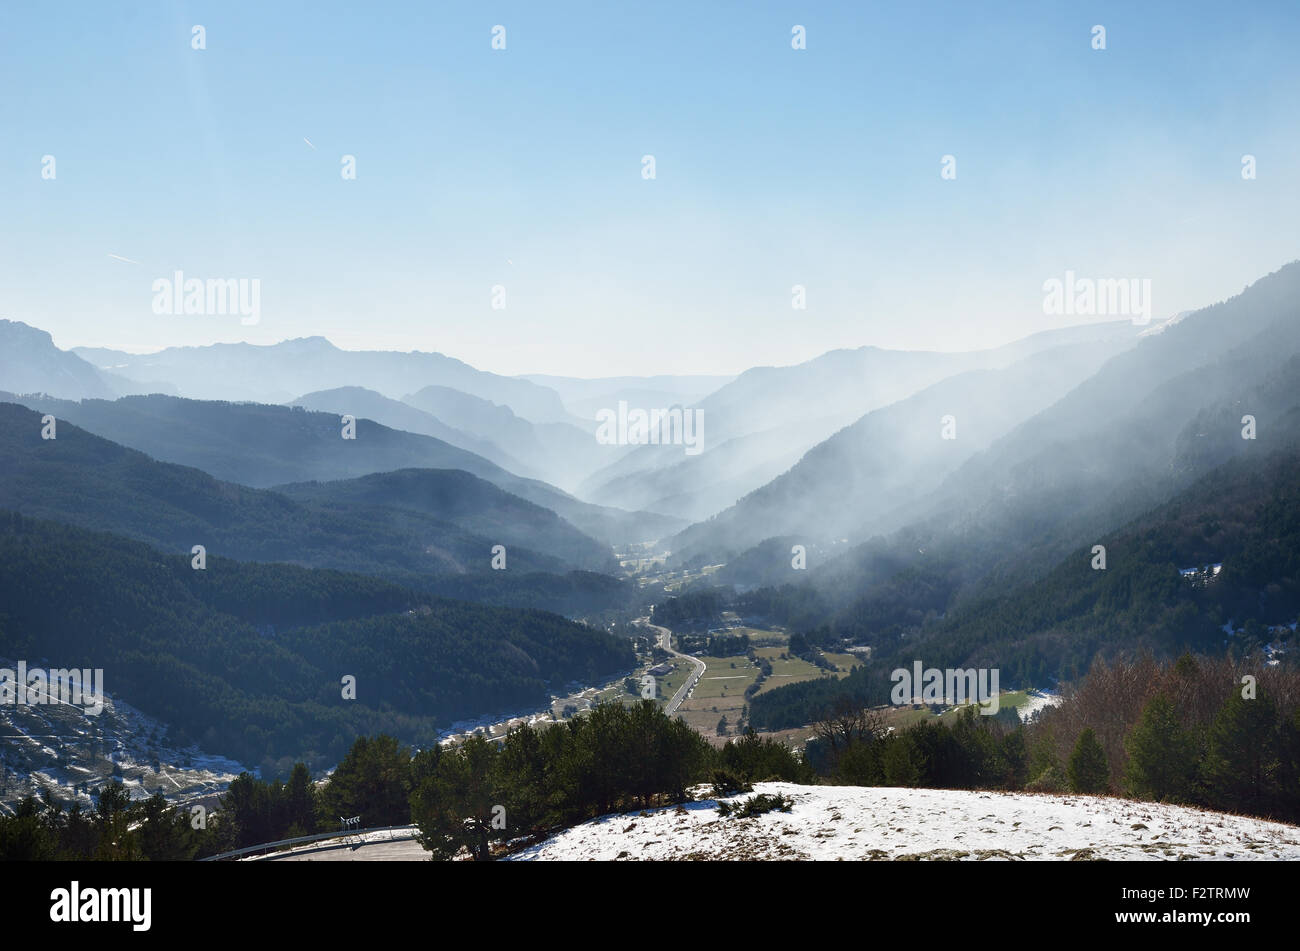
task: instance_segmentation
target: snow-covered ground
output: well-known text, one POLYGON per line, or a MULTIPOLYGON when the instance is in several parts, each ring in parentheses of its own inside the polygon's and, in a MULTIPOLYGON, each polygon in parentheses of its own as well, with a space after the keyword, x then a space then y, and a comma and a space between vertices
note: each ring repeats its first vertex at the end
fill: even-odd
POLYGON ((1017 708, 1017 712, 1022 722, 1029 722, 1038 711, 1061 703, 1062 699, 1059 694, 1041 690, 1029 690, 1026 701, 1017 708))
MULTIPOLYGON (((173 801, 185 802, 222 792, 244 767, 236 761, 202 752, 197 746, 180 747, 168 741, 168 727, 107 692, 101 714, 89 717, 76 707, 65 704, 0 705, 0 814, 9 814, 20 799, 48 790, 65 802, 77 801, 84 807, 93 807, 92 794, 111 779, 118 778, 136 800, 160 791, 173 801)), ((13 662, 0 658, 0 664, 13 668, 13 662)), ((57 665, 41 662, 46 669, 57 665)))
POLYGON ((759 793, 780 793, 793 800, 792 810, 743 819, 720 816, 714 799, 644 812, 607 816, 579 825, 511 857, 515 860, 673 860, 677 859, 744 860, 1142 859, 1161 860, 1200 859, 1253 860, 1300 859, 1300 827, 1181 807, 1101 797, 899 788, 875 788, 759 783, 753 792, 728 798, 735 803, 759 793))

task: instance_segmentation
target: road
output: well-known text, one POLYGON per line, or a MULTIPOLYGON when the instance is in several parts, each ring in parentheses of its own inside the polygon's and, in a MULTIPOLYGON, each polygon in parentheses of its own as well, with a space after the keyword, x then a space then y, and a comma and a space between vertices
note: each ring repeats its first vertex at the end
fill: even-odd
POLYGON ((651 623, 649 618, 638 619, 649 627, 658 632, 657 645, 670 655, 687 660, 694 665, 694 669, 685 682, 667 703, 664 712, 670 717, 674 715, 681 704, 706 670, 704 662, 692 656, 675 651, 671 646, 671 631, 664 627, 651 623))

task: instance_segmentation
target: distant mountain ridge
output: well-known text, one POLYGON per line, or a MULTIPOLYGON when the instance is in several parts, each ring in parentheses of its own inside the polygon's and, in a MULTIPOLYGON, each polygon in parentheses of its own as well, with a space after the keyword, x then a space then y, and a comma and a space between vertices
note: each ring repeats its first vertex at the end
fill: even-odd
POLYGON ((874 533, 898 525, 913 504, 938 487, 942 478, 965 460, 1094 373, 1109 358, 1133 345, 1134 338, 1122 336, 1110 340, 1067 345, 1040 351, 1006 367, 966 371, 947 378, 897 402, 873 411, 807 451, 793 467, 719 514, 680 533, 670 543, 677 558, 723 562, 773 536, 797 536, 805 546, 844 536, 861 541, 863 532, 874 533), (953 438, 943 439, 944 419, 952 418, 953 438))
POLYGON ((905 399, 941 381, 974 370, 1000 370, 1047 349, 1137 338, 1131 323, 1109 322, 1044 331, 1004 346, 973 352, 895 351, 872 347, 834 350, 794 366, 752 368, 690 407, 703 416, 704 452, 688 459, 664 446, 642 446, 584 480, 576 490, 582 497, 604 504, 647 509, 699 522, 718 513, 789 469, 807 451, 867 414, 905 399))
POLYGON ((545 480, 566 489, 574 486, 593 471, 624 454, 627 447, 603 445, 595 439, 595 434, 568 422, 535 423, 518 415, 507 406, 491 402, 448 387, 433 385, 402 397, 402 402, 469 432, 473 432, 501 447, 507 447, 512 454, 523 461, 522 468, 540 473, 545 480))
POLYGON ((198 468, 221 479, 261 488, 292 482, 329 481, 401 469, 461 469, 560 515, 585 533, 611 546, 661 537, 681 527, 681 523, 665 517, 596 506, 581 501, 545 483, 516 476, 488 460, 432 437, 396 430, 362 418, 356 420, 356 439, 343 439, 340 416, 275 405, 192 400, 156 395, 126 397, 115 401, 87 400, 78 403, 37 397, 11 397, 19 403, 48 412, 113 441, 143 451, 153 458, 198 468))
POLYGON ((0 445, 4 449, 5 477, 0 483, 0 505, 37 518, 55 519, 145 540, 166 550, 187 552, 200 543, 212 553, 245 561, 278 561, 382 574, 411 585, 418 579, 488 569, 492 546, 508 540, 520 571, 615 567, 609 551, 551 513, 464 472, 422 471, 416 478, 429 498, 442 500, 441 510, 431 502, 420 512, 386 508, 359 494, 347 501, 336 497, 329 506, 311 504, 323 494, 300 487, 300 502, 282 493, 221 481, 195 468, 163 462, 90 433, 65 418, 58 421, 55 440, 41 439, 41 413, 12 403, 0 402, 0 445), (491 527, 494 536, 479 536, 470 526, 491 527), (537 551, 524 546, 524 539, 538 543, 537 551))
MULTIPOLYGON (((437 415, 400 400, 393 399, 363 387, 348 386, 306 394, 288 404, 314 411, 370 419, 390 428, 433 437, 485 458, 518 476, 545 479, 543 475, 533 470, 482 432, 471 428, 460 428, 437 415)), ((467 400, 478 399, 464 395, 467 400)))
POLYGON ((509 406, 516 414, 535 422, 564 422, 570 419, 556 392, 523 379, 478 370, 457 359, 436 352, 358 351, 342 350, 323 337, 316 336, 267 345, 240 343, 168 348, 151 354, 139 355, 100 348, 74 348, 72 352, 98 367, 112 367, 117 374, 145 383, 164 381, 175 385, 183 396, 196 399, 285 403, 308 393, 352 386, 373 390, 393 399, 434 383, 509 406))
POLYGON ((57 349, 49 333, 20 322, 0 319, 0 388, 16 392, 47 393, 69 399, 96 398, 111 399, 120 394, 109 383, 106 375, 73 353, 57 349))

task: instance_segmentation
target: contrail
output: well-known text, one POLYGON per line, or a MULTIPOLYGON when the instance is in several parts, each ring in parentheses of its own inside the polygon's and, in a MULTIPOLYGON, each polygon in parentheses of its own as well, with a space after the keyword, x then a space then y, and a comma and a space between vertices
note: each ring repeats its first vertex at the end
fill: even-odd
POLYGON ((303 141, 310 147, 314 150, 317 148, 313 145, 307 137, 303 137, 303 141))
POLYGON ((124 262, 138 265, 140 262, 119 255, 108 253, 108 257, 124 262))

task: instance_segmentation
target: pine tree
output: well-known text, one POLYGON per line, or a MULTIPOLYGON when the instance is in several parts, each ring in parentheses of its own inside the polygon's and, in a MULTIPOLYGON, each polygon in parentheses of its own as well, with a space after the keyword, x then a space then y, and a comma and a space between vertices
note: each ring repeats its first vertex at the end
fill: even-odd
POLYGON ((320 792, 317 808, 325 828, 333 828, 340 819, 360 815, 362 828, 405 824, 410 821, 411 765, 411 752, 390 735, 381 734, 374 737, 359 737, 320 792))
POLYGON ((1182 727, 1172 702, 1162 694, 1157 694, 1144 708, 1139 722, 1125 739, 1125 747, 1129 757, 1124 777, 1129 792, 1137 797, 1166 801, 1186 801, 1190 796, 1196 763, 1194 744, 1182 727))
POLYGON ((1108 792, 1110 779, 1108 763, 1103 749, 1091 727, 1087 727, 1080 733, 1069 761, 1067 773, 1071 790, 1078 793, 1091 794, 1108 792))
POLYGON ((509 835, 509 813, 499 786, 497 760, 500 755, 498 747, 481 736, 474 735, 454 749, 442 754, 410 798, 410 816, 421 832, 417 840, 437 859, 451 859, 464 847, 475 861, 491 859, 491 840, 509 835), (499 817, 505 820, 504 829, 493 821, 499 817))
POLYGON ((1281 724, 1279 740, 1280 761, 1279 786, 1280 790, 1279 807, 1281 817, 1295 823, 1300 817, 1300 708, 1297 708, 1289 719, 1281 724))
POLYGON ((1209 729, 1206 760, 1203 771, 1209 797, 1214 805, 1229 809, 1261 814, 1267 813, 1275 803, 1280 765, 1279 758, 1279 733, 1275 707, 1271 699, 1261 693, 1254 699, 1245 699, 1235 690, 1220 709, 1209 729))
POLYGON ((287 837, 307 835, 317 830, 317 815, 316 788, 312 782, 310 772, 304 764, 300 762, 294 765, 288 782, 283 790, 285 829, 283 833, 287 837))
POLYGON ((921 786, 923 771, 917 761, 920 757, 908 733, 888 735, 882 742, 881 765, 885 784, 892 786, 921 786))

